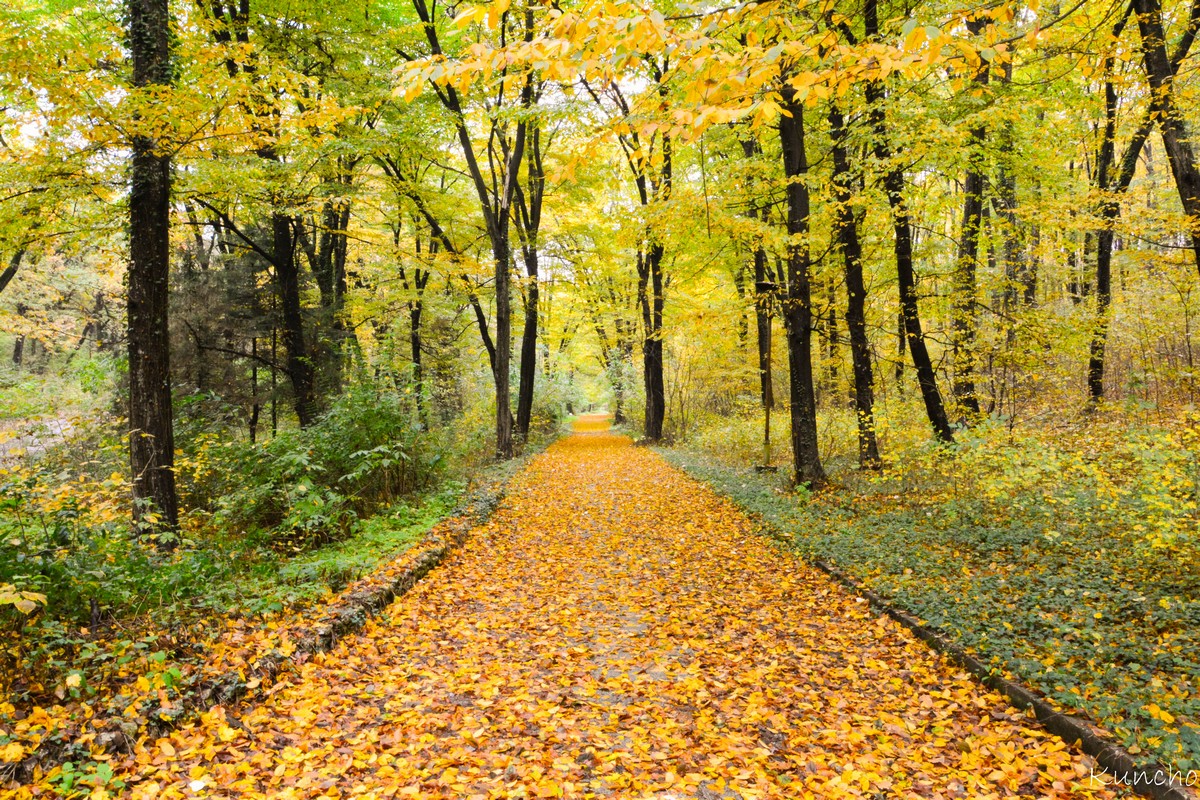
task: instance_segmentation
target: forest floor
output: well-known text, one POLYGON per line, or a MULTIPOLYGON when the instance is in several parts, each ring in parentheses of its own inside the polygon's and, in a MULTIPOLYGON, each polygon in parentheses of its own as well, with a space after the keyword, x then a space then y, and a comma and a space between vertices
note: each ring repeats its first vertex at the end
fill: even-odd
POLYGON ((1093 762, 1049 734, 856 597, 753 531, 754 525, 737 507, 624 437, 598 431, 576 434, 552 446, 515 478, 500 509, 444 564, 354 636, 307 662, 256 704, 210 711, 200 721, 113 758, 110 788, 137 797, 229 796, 766 798, 771 797, 1111 797, 1111 791, 1089 777, 1093 762))

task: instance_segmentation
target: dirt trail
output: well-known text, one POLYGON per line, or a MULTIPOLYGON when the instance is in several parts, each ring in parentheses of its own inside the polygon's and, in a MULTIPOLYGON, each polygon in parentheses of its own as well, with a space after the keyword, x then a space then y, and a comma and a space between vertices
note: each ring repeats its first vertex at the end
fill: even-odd
POLYGON ((198 724, 141 747, 116 769, 134 796, 454 797, 869 798, 1108 797, 1105 789, 1090 790, 1086 758, 1028 724, 1024 717, 825 577, 770 546, 735 507, 667 465, 660 457, 607 432, 576 434, 548 449, 516 479, 501 510, 460 551, 354 638, 309 663, 261 704, 227 714, 219 709, 198 724))

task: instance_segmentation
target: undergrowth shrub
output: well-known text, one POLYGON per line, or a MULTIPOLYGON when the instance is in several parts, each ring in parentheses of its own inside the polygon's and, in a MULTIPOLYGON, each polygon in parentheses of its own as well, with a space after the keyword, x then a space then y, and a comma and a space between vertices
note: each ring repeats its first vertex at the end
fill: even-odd
POLYGON ((307 428, 284 431, 264 445, 222 444, 211 435, 200 439, 182 471, 190 476, 188 484, 192 506, 211 508, 217 526, 266 538, 272 546, 296 552, 345 536, 356 519, 370 515, 379 508, 433 485, 445 457, 416 419, 410 398, 361 386, 348 390, 315 424, 307 428))

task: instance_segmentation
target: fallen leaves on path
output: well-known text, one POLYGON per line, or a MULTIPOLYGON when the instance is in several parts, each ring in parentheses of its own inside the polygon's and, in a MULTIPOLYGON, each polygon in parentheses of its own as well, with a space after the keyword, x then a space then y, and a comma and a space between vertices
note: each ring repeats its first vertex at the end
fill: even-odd
POLYGON ((620 436, 597 433, 569 437, 536 459, 515 481, 501 510, 460 551, 353 639, 314 659, 257 706, 206 714, 201 723, 139 746, 114 772, 134 797, 245 796, 300 797, 573 797, 686 798, 923 797, 927 798, 1108 797, 1104 788, 1088 789, 1089 763, 1059 740, 1030 726, 1020 714, 818 573, 771 546, 732 505, 620 436))

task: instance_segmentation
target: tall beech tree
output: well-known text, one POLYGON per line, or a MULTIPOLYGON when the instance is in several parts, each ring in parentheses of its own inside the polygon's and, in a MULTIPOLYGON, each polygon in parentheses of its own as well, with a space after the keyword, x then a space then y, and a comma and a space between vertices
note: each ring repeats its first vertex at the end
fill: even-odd
MULTIPOLYGON (((495 317, 494 355, 491 359, 496 401, 496 455, 502 459, 510 459, 515 455, 510 391, 511 337, 511 288, 512 244, 510 240, 510 227, 513 201, 516 193, 530 125, 529 114, 535 98, 536 78, 531 70, 522 80, 516 105, 518 112, 511 144, 504 155, 499 177, 489 185, 485 178, 468 125, 462 97, 454 86, 432 83, 439 100, 452 117, 459 144, 484 222, 494 261, 495 317)), ((434 16, 437 5, 427 5, 425 0, 413 0, 413 6, 423 27, 430 52, 436 58, 444 55, 434 16)), ((534 35, 534 9, 528 4, 522 13, 523 25, 521 35, 528 44, 534 35)), ((498 103, 492 108, 490 140, 503 122, 499 116, 504 95, 503 88, 498 92, 498 103)))
MULTIPOLYGON (((968 135, 967 168, 963 183, 963 206, 959 246, 954 277, 952 336, 954 363, 952 390, 954 399, 971 420, 979 416, 980 408, 975 379, 978 318, 977 301, 980 252, 983 233, 985 173, 984 152, 986 129, 980 121, 972 122, 968 135)), ((973 69, 972 84, 982 89, 989 85, 991 66, 986 59, 976 56, 979 62, 973 69)), ((986 29, 989 19, 979 10, 966 22, 970 36, 976 37, 986 29)))
POLYGON ((526 186, 522 187, 518 179, 515 193, 514 216, 526 277, 522 287, 524 317, 520 353, 516 434, 522 440, 528 439, 535 390, 539 325, 539 240, 546 187, 546 179, 543 146, 544 138, 541 126, 535 122, 529 126, 526 186))
MULTIPOLYGON (((1114 82, 1115 58, 1110 49, 1103 62, 1104 121, 1097 155, 1096 186, 1101 194, 1099 215, 1102 226, 1095 233, 1097 244, 1095 280, 1096 292, 1095 322, 1090 343, 1087 380, 1089 401, 1094 403, 1103 399, 1105 392, 1106 354, 1112 296, 1111 269, 1116 224, 1120 216, 1121 206, 1120 199, 1128 190, 1136 173, 1139 159, 1156 122, 1162 115, 1161 103, 1151 99, 1119 162, 1115 161, 1117 128, 1118 96, 1114 82)), ((1188 22, 1170 58, 1168 67, 1172 79, 1188 55, 1200 30, 1200 0, 1194 0, 1191 4, 1188 22)), ((1112 42, 1118 42, 1135 8, 1131 2, 1112 29, 1112 42)))
POLYGON ((817 489, 828 481, 820 458, 817 433, 815 392, 812 355, 813 314, 811 292, 811 258, 809 241, 811 204, 807 178, 808 171, 803 104, 798 98, 789 73, 783 70, 781 92, 781 116, 778 124, 784 168, 788 242, 787 247, 787 292, 783 302, 783 315, 786 329, 789 361, 791 419, 791 440, 795 483, 817 489))
MULTIPOLYGON (((849 143, 850 131, 838 99, 831 98, 829 102, 828 119, 832 141, 832 180, 834 208, 834 237, 843 259, 847 298, 846 319, 849 335, 854 383, 854 401, 857 425, 859 466, 865 469, 878 469, 881 465, 874 415, 874 379, 865 313, 866 291, 863 274, 863 250, 859 233, 859 226, 853 203, 856 189, 861 190, 861 166, 857 171, 852 167, 849 143)), ((857 44, 857 39, 847 24, 841 23, 838 31, 852 44, 857 44)))
MULTIPOLYGON (((874 135, 873 148, 875 159, 885 171, 883 183, 892 217, 894 254, 896 265, 900 310, 904 332, 928 418, 936 437, 945 442, 953 441, 953 433, 938 386, 936 375, 922 328, 914 265, 911 215, 905 200, 906 183, 903 164, 894 157, 888 129, 886 111, 886 90, 881 80, 871 80, 866 86, 869 119, 874 135)), ((864 0, 863 13, 866 41, 878 40, 880 34, 877 0, 864 0)))
MULTIPOLYGON (((1175 99, 1174 80, 1176 71, 1168 55, 1160 0, 1132 0, 1140 36, 1142 58, 1145 74, 1151 90, 1151 109, 1159 128, 1182 208, 1189 219, 1189 237, 1191 241, 1198 271, 1200 271, 1200 171, 1183 114, 1175 99)), ((1195 21, 1200 11, 1193 2, 1186 37, 1195 37, 1195 21)))
MULTIPOLYGON (((165 140, 166 131, 153 131, 146 115, 139 115, 139 129, 131 139, 129 221, 129 265, 127 281, 127 332, 129 363, 129 442, 135 521, 152 529, 176 527, 179 509, 174 470, 174 439, 170 366, 169 307, 171 184, 170 144, 165 140)), ((170 12, 167 0, 130 0, 127 7, 129 52, 132 60, 132 96, 148 110, 161 101, 161 90, 172 83, 170 12)))
MULTIPOLYGON (((642 321, 643 384, 645 396, 643 436, 648 442, 657 442, 662 438, 666 412, 666 393, 664 371, 663 319, 666 283, 664 269, 665 247, 661 233, 649 222, 645 225, 635 253, 635 270, 637 278, 637 301, 642 321)), ((652 131, 648 136, 631 127, 617 136, 626 163, 632 175, 639 205, 644 214, 671 199, 674 176, 674 142, 668 132, 652 131)), ((612 82, 597 90, 586 81, 582 83, 597 105, 604 108, 604 99, 611 100, 621 119, 630 119, 633 111, 619 84, 612 82)), ((643 59, 655 91, 665 108, 669 98, 669 88, 664 79, 670 68, 668 57, 653 55, 643 59)))

